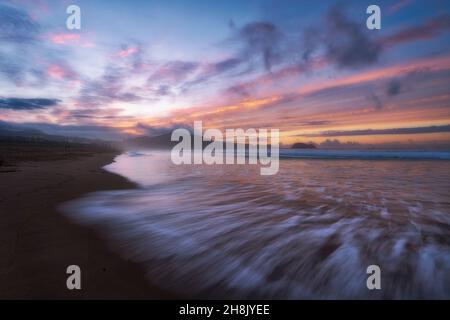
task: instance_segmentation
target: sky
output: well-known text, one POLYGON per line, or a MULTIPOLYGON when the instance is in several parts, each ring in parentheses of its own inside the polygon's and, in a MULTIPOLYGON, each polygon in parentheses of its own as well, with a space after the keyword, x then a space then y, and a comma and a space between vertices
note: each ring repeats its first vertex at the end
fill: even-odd
POLYGON ((355 146, 385 146, 450 145, 450 0, 336 1, 190 0, 140 1, 100 1, 0 0, 0 126, 17 126, 34 128, 53 134, 117 140, 136 135, 156 135, 168 132, 178 127, 192 127, 194 121, 202 120, 205 128, 279 128, 282 143, 313 142, 326 147, 355 146), (381 9, 381 30, 369 30, 366 26, 366 7, 376 3, 381 9), (70 30, 66 28, 67 8, 72 3, 81 8, 81 30, 70 30))

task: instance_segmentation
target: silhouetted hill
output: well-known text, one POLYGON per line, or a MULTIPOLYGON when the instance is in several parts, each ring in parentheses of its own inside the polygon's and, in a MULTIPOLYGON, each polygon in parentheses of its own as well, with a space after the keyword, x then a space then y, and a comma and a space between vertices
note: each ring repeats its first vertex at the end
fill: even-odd
POLYGON ((107 144, 112 144, 108 141, 97 139, 92 139, 70 136, 56 135, 48 134, 44 132, 37 129, 31 128, 27 128, 23 126, 10 123, 2 121, 0 121, 0 142, 13 141, 28 142, 56 142, 69 143, 92 144, 98 144, 102 145, 107 144))
POLYGON ((177 144, 179 142, 171 142, 171 133, 168 133, 158 136, 151 137, 147 136, 140 136, 124 140, 121 144, 127 149, 145 149, 149 148, 154 149, 168 149, 177 144))
MULTIPOLYGON (((148 136, 141 136, 128 139, 124 140, 120 145, 121 148, 126 150, 141 149, 171 149, 181 141, 171 141, 171 133, 161 135, 152 137, 148 136)), ((210 141, 203 141, 202 146, 204 148, 212 142, 210 141)), ((193 147, 195 137, 191 136, 191 146, 193 147)), ((245 150, 248 150, 249 148, 248 144, 245 144, 245 150)), ((226 144, 224 141, 223 147, 225 151, 226 144)), ((235 142, 235 150, 239 144, 236 143, 235 142)), ((271 145, 268 145, 268 149, 270 149, 271 145)))

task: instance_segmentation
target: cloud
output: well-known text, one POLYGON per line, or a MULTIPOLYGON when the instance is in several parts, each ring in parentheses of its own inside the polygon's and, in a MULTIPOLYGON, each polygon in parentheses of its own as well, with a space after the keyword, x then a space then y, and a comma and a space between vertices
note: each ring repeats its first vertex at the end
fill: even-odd
MULTIPOLYGON (((396 35, 380 39, 372 38, 365 28, 361 28, 361 23, 350 20, 344 13, 342 7, 334 6, 329 10, 326 21, 321 25, 313 25, 305 27, 300 38, 294 39, 285 35, 280 38, 277 46, 278 58, 277 62, 283 63, 282 68, 245 83, 235 84, 225 90, 225 94, 240 97, 249 97, 260 87, 271 85, 288 77, 297 77, 310 71, 328 66, 333 66, 346 69, 354 69, 374 64, 378 61, 381 55, 387 48, 388 43, 395 44, 405 41, 414 41, 417 37, 421 38, 425 35, 436 34, 447 27, 450 22, 448 17, 433 19, 423 26, 415 27, 408 31, 400 32, 396 35)), ((388 97, 396 96, 404 86, 399 82, 390 84, 387 90, 388 97)), ((378 109, 382 108, 381 98, 371 96, 370 99, 378 109)), ((289 34, 296 34, 294 31, 289 34)))
POLYGON ((369 95, 368 98, 371 103, 373 103, 374 107, 375 110, 379 110, 383 109, 384 105, 381 99, 374 93, 373 93, 369 95))
POLYGON ((50 33, 42 34, 43 27, 25 11, 14 7, 0 5, 0 48, 4 49, 0 51, 0 74, 7 80, 11 82, 16 86, 44 87, 48 84, 47 79, 52 78, 58 80, 68 79, 72 80, 78 78, 77 74, 66 61, 67 57, 63 51, 53 51, 49 52, 47 46, 48 42, 60 44, 66 44, 70 42, 74 42, 82 44, 78 34, 63 33, 50 33), (51 65, 48 60, 52 60, 51 65))
POLYGON ((450 132, 450 125, 443 125, 441 126, 413 127, 407 128, 374 129, 353 130, 333 131, 325 131, 320 133, 314 134, 304 134, 298 136, 309 137, 327 137, 350 136, 356 136, 379 135, 383 135, 412 134, 435 133, 450 132))
POLYGON ((191 126, 183 124, 178 124, 163 126, 151 126, 140 122, 136 124, 135 129, 139 131, 142 135, 151 136, 157 136, 173 132, 175 129, 182 128, 186 129, 191 132, 193 132, 193 128, 191 126))
POLYGON ((200 64, 196 62, 188 61, 177 61, 168 62, 159 67, 148 79, 149 84, 158 83, 162 83, 174 85, 179 85, 195 72, 199 68, 200 64))
POLYGON ((55 106, 59 104, 60 100, 56 99, 36 98, 32 99, 20 98, 0 98, 0 109, 24 110, 28 110, 43 109, 55 106))
POLYGON ((62 45, 71 44, 79 44, 81 39, 81 35, 77 33, 70 33, 62 32, 60 33, 53 33, 48 35, 48 37, 53 44, 64 44, 62 45))
POLYGON ((349 68, 365 66, 373 63, 377 61, 381 52, 381 46, 371 39, 364 28, 359 24, 348 19, 340 8, 334 6, 328 14, 328 26, 325 37, 327 53, 327 57, 339 67, 345 68, 349 68))
POLYGON ((432 38, 437 36, 445 32, 450 31, 450 15, 443 15, 431 19, 423 24, 418 26, 413 26, 402 30, 390 36, 384 38, 380 41, 381 45, 385 47, 389 47, 403 43, 415 41, 420 40, 424 40, 432 38))
POLYGON ((160 85, 155 89, 151 90, 151 91, 155 96, 160 97, 170 97, 175 95, 174 91, 173 93, 173 88, 169 85, 160 85))
POLYGON ((170 61, 165 63, 160 66, 148 77, 147 82, 148 91, 157 99, 163 97, 174 97, 179 92, 186 92, 189 88, 191 80, 195 75, 197 70, 200 68, 201 64, 197 62, 176 60, 174 61, 170 61))
POLYGON ((330 149, 357 149, 362 147, 362 145, 356 142, 352 142, 350 141, 346 142, 342 142, 337 139, 333 139, 333 140, 328 139, 323 142, 319 144, 319 148, 330 149))
POLYGON ((388 14, 391 15, 396 13, 402 9, 408 6, 412 3, 412 0, 399 0, 388 7, 387 10, 388 14))
MULTIPOLYGON (((351 69, 366 66, 376 62, 382 52, 383 46, 378 42, 371 38, 365 28, 361 28, 361 24, 351 20, 345 15, 342 7, 334 6, 330 10, 323 24, 315 27, 307 28, 301 42, 298 36, 299 30, 294 30, 286 36, 274 22, 262 21, 256 21, 237 27, 234 22, 229 23, 234 35, 229 40, 235 47, 236 52, 227 58, 210 63, 191 61, 170 61, 158 66, 148 78, 144 89, 155 99, 162 97, 175 97, 218 77, 225 76, 230 77, 243 75, 255 71, 254 67, 260 63, 273 79, 262 78, 260 82, 256 83, 231 85, 224 93, 234 97, 250 97, 260 85, 268 85, 284 78, 298 76, 320 64, 320 68, 327 65, 351 69), (275 65, 283 68, 274 69, 275 65)), ((112 100, 127 101, 135 101, 141 99, 137 94, 124 92, 124 84, 130 73, 121 73, 125 80, 115 77, 107 79, 98 79, 85 85, 81 95, 81 101, 95 104, 98 97, 101 104, 112 100)), ((115 51, 112 56, 136 60, 143 54, 139 43, 121 46, 120 51, 115 51)), ((374 95, 369 98, 377 109, 382 109, 382 100, 374 95)), ((387 89, 388 96, 394 96, 396 91, 393 87, 387 89)))
POLYGON ((242 46, 242 50, 240 53, 240 57, 247 59, 245 60, 259 59, 262 61, 264 66, 267 71, 270 71, 273 65, 279 62, 280 58, 282 39, 283 35, 276 25, 270 22, 253 22, 247 24, 237 31, 235 38, 242 46))
POLYGON ((135 46, 129 46, 131 47, 127 47, 121 50, 117 53, 117 56, 121 58, 125 58, 129 56, 133 55, 139 52, 139 47, 135 46))
POLYGON ((342 142, 337 139, 328 139, 318 145, 320 149, 331 149, 354 150, 362 150, 366 149, 373 150, 379 149, 384 150, 425 150, 434 151, 439 150, 446 151, 450 150, 450 143, 447 141, 438 141, 440 140, 422 142, 418 141, 398 142, 394 141, 392 142, 371 144, 367 143, 360 143, 352 141, 348 141, 342 142))
POLYGON ((321 37, 321 33, 322 31, 317 27, 312 26, 309 26, 305 27, 302 33, 301 39, 303 50, 302 54, 302 58, 305 62, 309 61, 311 57, 313 52, 318 48, 320 41, 318 41, 318 37, 321 37))
POLYGON ((234 69, 242 63, 242 60, 238 58, 228 58, 209 65, 209 69, 211 69, 213 74, 218 74, 226 72, 234 69))
MULTIPOLYGON (((275 52, 276 54, 268 55, 276 58, 271 64, 280 63, 283 67, 249 82, 230 86, 224 93, 234 96, 249 97, 258 87, 271 85, 288 77, 296 77, 314 70, 320 69, 326 66, 333 66, 338 68, 355 69, 376 63, 382 53, 383 48, 376 40, 371 37, 365 28, 361 28, 361 24, 351 20, 344 14, 342 7, 335 6, 330 9, 321 25, 313 25, 306 27, 301 32, 302 36, 289 37, 281 33, 275 25, 270 24, 264 29, 271 30, 278 36, 266 36, 269 31, 263 32, 261 36, 257 31, 254 42, 261 42, 263 46, 270 48, 269 53, 275 52)), ((289 34, 297 35, 296 31, 289 34)), ((375 103, 380 108, 380 102, 375 103)), ((257 30, 265 28, 253 28, 257 30)))
POLYGON ((47 75, 54 79, 61 80, 75 80, 79 78, 79 75, 68 65, 64 62, 60 62, 58 63, 53 63, 49 65, 46 71, 47 71, 47 75))
POLYGON ((213 62, 203 62, 205 63, 190 61, 169 61, 157 67, 147 80, 147 89, 157 97, 164 96, 175 96, 181 93, 186 93, 191 90, 212 80, 222 76, 235 77, 251 72, 245 61, 237 57, 231 57, 213 62))
POLYGON ((9 80, 16 84, 18 84, 22 82, 24 78, 25 73, 25 69, 23 65, 20 63, 20 59, 15 59, 14 60, 12 56, 2 55, 0 53, 0 73, 2 74, 9 80))
POLYGON ((257 83, 255 82, 248 82, 250 83, 246 83, 234 85, 226 89, 225 92, 226 95, 236 96, 240 98, 248 98, 250 97, 253 90, 257 85, 257 83))
POLYGON ((35 40, 40 30, 40 26, 24 11, 8 6, 0 4, 0 20, 1 24, 0 33, 0 41, 5 41, 15 43, 22 43, 29 42, 35 40))
MULTIPOLYGON (((370 90, 379 82, 387 83, 390 79, 400 78, 404 83, 406 79, 416 80, 423 77, 424 81, 439 75, 443 73, 447 73, 450 68, 450 57, 447 56, 414 60, 404 64, 389 66, 346 75, 338 78, 334 78, 308 83, 297 89, 288 92, 268 94, 264 91, 261 91, 261 95, 250 95, 247 86, 240 87, 236 87, 236 91, 242 89, 242 94, 236 102, 234 100, 227 105, 222 104, 209 108, 202 108, 201 110, 197 107, 186 110, 184 116, 188 117, 194 115, 197 117, 216 116, 223 118, 223 113, 238 113, 247 109, 256 109, 280 107, 282 104, 286 104, 298 101, 305 98, 332 99, 336 98, 335 94, 348 93, 352 95, 360 90, 370 90)), ((383 108, 383 102, 380 97, 381 95, 372 94, 366 92, 366 98, 371 100, 374 104, 375 109, 383 108)), ((404 88, 407 84, 402 85, 404 88)))
POLYGON ((29 68, 35 69, 38 68, 29 62, 28 50, 28 46, 35 43, 41 29, 40 25, 33 20, 26 12, 6 5, 0 4, 0 48, 5 49, 0 51, 0 73, 7 79, 17 85, 21 85, 25 78, 27 72, 29 68))
POLYGON ((382 46, 369 36, 366 28, 362 28, 360 23, 350 20, 345 14, 342 7, 336 5, 330 8, 325 20, 321 26, 310 26, 305 28, 301 40, 301 45, 298 49, 304 62, 308 62, 314 55, 324 55, 328 63, 330 63, 339 68, 346 68, 351 69, 366 66, 377 62, 382 52, 382 46))
POLYGON ((233 85, 229 87, 225 90, 225 94, 240 97, 249 97, 259 89, 266 87, 267 88, 276 85, 278 81, 282 81, 287 78, 297 78, 313 70, 318 70, 324 66, 323 59, 312 59, 312 58, 307 61, 288 65, 271 72, 259 76, 249 81, 233 85))
MULTIPOLYGON (((115 46, 112 50, 109 55, 109 59, 110 65, 120 66, 128 70, 128 75, 143 75, 148 76, 149 67, 151 67, 152 63, 145 59, 146 53, 146 46, 141 42, 132 38, 128 43, 123 43, 119 46, 115 46)), ((86 46, 91 47, 96 45, 91 41, 86 41, 86 46)))
MULTIPOLYGON (((375 110, 380 110, 384 108, 385 104, 386 101, 390 98, 392 98, 400 94, 402 90, 404 83, 403 85, 399 78, 390 79, 386 86, 384 98, 381 98, 379 94, 373 93, 370 94, 367 98, 373 105, 375 110)), ((407 76, 403 77, 402 81, 406 83, 410 77, 408 74, 407 76)))
POLYGON ((93 124, 93 121, 101 120, 114 120, 115 122, 125 120, 133 120, 135 117, 129 116, 120 115, 122 109, 118 108, 113 108, 109 107, 104 109, 97 108, 81 109, 68 110, 60 109, 56 109, 52 110, 52 115, 56 116, 64 122, 72 122, 74 120, 81 124, 93 124))
POLYGON ((332 121, 324 120, 314 120, 310 121, 305 121, 301 123, 301 125, 306 126, 319 126, 328 125, 333 123, 332 121))
POLYGON ((392 79, 388 84, 387 91, 387 95, 391 97, 398 95, 401 92, 402 86, 401 82, 397 79, 392 79))
POLYGON ((179 65, 171 63, 155 73, 150 79, 165 79, 169 76, 174 79, 173 72, 181 78, 187 74, 191 75, 195 72, 193 78, 189 79, 183 78, 187 81, 180 86, 181 92, 184 93, 196 86, 202 84, 220 76, 237 77, 245 75, 255 70, 255 66, 260 62, 266 71, 271 71, 273 66, 282 62, 284 52, 283 35, 275 24, 268 22, 263 22, 260 21, 248 23, 241 28, 237 28, 234 22, 230 22, 230 27, 233 31, 233 35, 227 42, 237 45, 236 52, 229 57, 218 61, 207 63, 195 63, 193 70, 190 65, 181 65, 182 69, 177 71, 179 65), (183 67, 190 67, 186 69, 183 67))
POLYGON ((191 80, 187 81, 181 86, 182 92, 185 92, 200 84, 203 84, 217 77, 225 75, 232 76, 237 76, 241 75, 250 71, 249 67, 243 70, 239 69, 245 61, 235 57, 233 58, 228 58, 215 62, 211 63, 207 63, 200 66, 200 72, 191 80), (233 74, 232 71, 236 71, 233 74))
POLYGON ((125 81, 127 77, 128 73, 125 69, 114 65, 110 65, 105 68, 104 74, 99 79, 88 81, 84 83, 79 95, 76 100, 78 105, 88 105, 89 107, 100 106, 105 106, 114 101, 128 102, 141 100, 143 98, 136 94, 126 90, 125 81))

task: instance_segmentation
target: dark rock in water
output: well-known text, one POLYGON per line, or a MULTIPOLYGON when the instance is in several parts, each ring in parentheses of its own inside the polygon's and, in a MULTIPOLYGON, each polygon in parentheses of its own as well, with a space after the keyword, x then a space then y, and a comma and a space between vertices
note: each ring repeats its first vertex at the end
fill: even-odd
POLYGON ((311 143, 294 143, 291 148, 292 149, 315 149, 317 148, 316 145, 315 145, 311 143))

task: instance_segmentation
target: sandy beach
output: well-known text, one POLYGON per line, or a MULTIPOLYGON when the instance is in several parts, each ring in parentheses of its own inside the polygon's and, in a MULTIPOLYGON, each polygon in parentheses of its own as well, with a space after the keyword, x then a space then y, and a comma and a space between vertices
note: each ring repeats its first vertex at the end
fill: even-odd
POLYGON ((117 152, 84 152, 63 157, 55 157, 55 160, 31 159, 39 161, 20 161, 7 166, 0 166, 1 183, 0 188, 0 299, 117 299, 121 298, 134 299, 154 299, 171 297, 171 295, 151 285, 141 267, 116 255, 92 230, 73 224, 56 209, 60 204, 97 190, 134 188, 134 184, 119 176, 105 171, 101 168, 112 161, 117 152), (66 267, 73 264, 80 265, 82 273, 82 290, 67 290, 66 285, 66 267))

